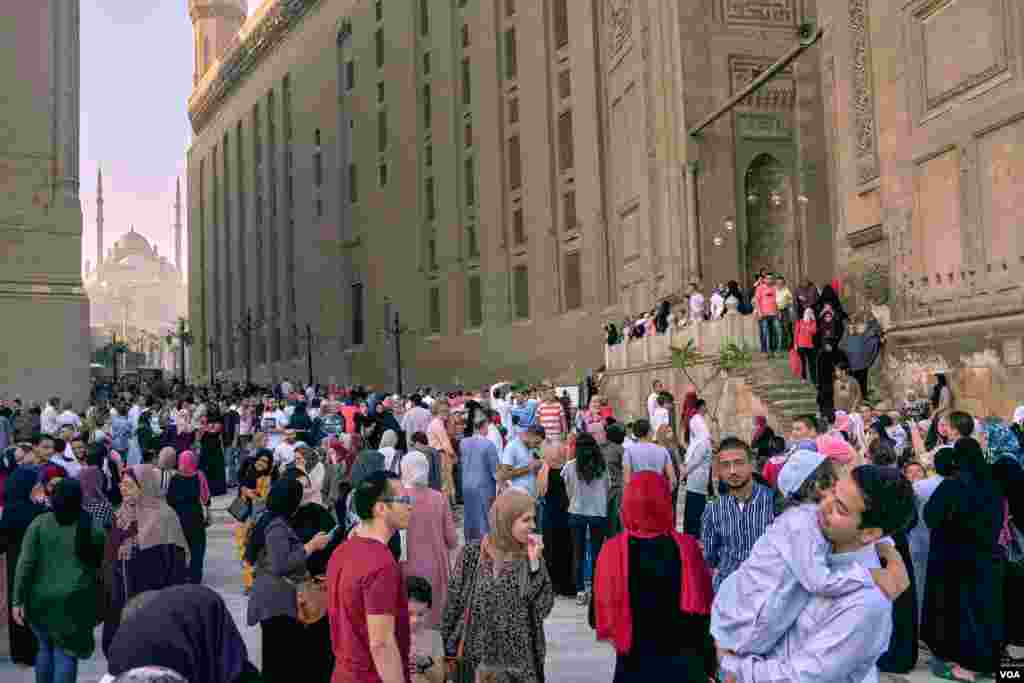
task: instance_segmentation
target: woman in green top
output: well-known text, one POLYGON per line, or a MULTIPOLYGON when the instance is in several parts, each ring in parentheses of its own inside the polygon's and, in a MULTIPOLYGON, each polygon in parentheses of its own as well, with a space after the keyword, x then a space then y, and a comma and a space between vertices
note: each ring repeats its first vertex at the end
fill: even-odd
POLYGON ((26 532, 16 571, 11 613, 16 622, 29 625, 39 642, 39 651, 35 663, 37 683, 75 683, 79 659, 92 657, 95 645, 93 631, 97 623, 98 589, 97 578, 105 540, 104 531, 92 528, 90 516, 82 509, 82 490, 78 481, 66 478, 57 483, 51 500, 53 512, 41 515, 34 520, 26 532))

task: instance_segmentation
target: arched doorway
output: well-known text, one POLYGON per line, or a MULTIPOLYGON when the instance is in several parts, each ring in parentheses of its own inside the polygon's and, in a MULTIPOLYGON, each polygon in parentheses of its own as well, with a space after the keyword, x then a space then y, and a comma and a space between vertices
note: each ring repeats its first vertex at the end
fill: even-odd
POLYGON ((746 275, 750 278, 763 267, 773 272, 784 274, 792 282, 796 274, 796 226, 793 205, 792 180, 784 165, 775 157, 769 154, 761 154, 752 161, 745 174, 746 237, 743 258, 746 275))

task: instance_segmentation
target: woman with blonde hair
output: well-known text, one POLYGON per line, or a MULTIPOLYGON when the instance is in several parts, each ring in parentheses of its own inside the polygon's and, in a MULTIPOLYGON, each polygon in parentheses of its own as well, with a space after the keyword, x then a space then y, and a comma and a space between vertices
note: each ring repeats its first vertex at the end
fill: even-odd
POLYGON ((546 641, 543 623, 554 606, 554 593, 542 554, 543 544, 538 542, 535 532, 536 499, 521 490, 511 488, 497 497, 490 511, 490 532, 481 541, 468 544, 460 553, 450 580, 442 625, 442 634, 447 655, 461 658, 459 683, 472 683, 477 680, 505 680, 520 683, 539 683, 544 680, 546 641))
POLYGON ((406 560, 401 563, 404 575, 424 577, 430 584, 432 591, 431 609, 427 621, 427 628, 437 628, 440 624, 443 608, 447 601, 448 584, 450 576, 450 552, 458 547, 459 542, 451 509, 441 493, 429 488, 429 462, 425 454, 415 451, 411 451, 401 459, 403 495, 409 495, 413 500, 409 524, 405 533, 406 560))

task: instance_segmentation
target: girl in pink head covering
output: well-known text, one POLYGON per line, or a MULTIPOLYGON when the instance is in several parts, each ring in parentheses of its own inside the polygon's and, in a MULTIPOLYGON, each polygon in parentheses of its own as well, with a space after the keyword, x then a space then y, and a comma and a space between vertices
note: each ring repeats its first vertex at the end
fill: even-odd
POLYGON ((186 450, 179 455, 178 462, 178 469, 180 474, 186 477, 198 476, 200 484, 200 500, 204 506, 208 506, 210 502, 210 490, 205 475, 198 468, 198 459, 192 451, 186 450))

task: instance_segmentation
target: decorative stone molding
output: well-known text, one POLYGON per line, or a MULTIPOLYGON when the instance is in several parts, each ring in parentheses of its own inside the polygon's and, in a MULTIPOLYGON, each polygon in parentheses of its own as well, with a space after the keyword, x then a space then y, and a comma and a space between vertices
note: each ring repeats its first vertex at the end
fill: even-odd
POLYGON ((868 0, 849 0, 849 24, 852 37, 852 112, 857 184, 864 184, 879 177, 879 164, 874 106, 873 76, 870 49, 870 30, 868 14, 868 0))
MULTIPOLYGON (((739 103, 743 107, 763 109, 793 109, 796 101, 796 84, 793 68, 790 66, 778 73, 758 90, 739 103)), ((729 57, 730 79, 733 94, 740 92, 751 83, 776 61, 776 59, 739 55, 729 57)))
POLYGON ((879 224, 862 229, 852 233, 848 233, 847 238, 851 247, 855 248, 859 248, 882 241, 885 238, 883 226, 879 224))
POLYGON ((278 0, 241 40, 236 38, 228 52, 223 56, 212 77, 196 89, 189 101, 189 117, 194 131, 197 135, 211 118, 221 103, 229 97, 261 62, 288 34, 321 0, 278 0))
POLYGON ((797 25, 799 14, 798 0, 722 0, 722 17, 727 25, 736 26, 779 27, 793 27, 797 25))
POLYGON ((607 0, 607 24, 609 52, 611 56, 617 55, 624 49, 632 34, 633 16, 633 0, 607 0))

